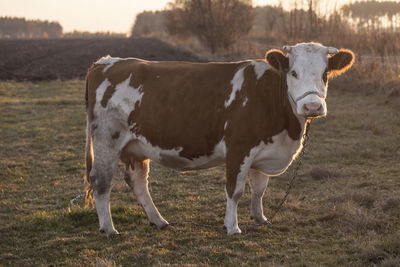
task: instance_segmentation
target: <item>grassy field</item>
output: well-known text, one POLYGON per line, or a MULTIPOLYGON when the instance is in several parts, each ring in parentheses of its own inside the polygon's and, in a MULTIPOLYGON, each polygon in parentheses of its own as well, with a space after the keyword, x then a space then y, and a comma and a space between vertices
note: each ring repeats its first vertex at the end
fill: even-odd
MULTIPOLYGON (((287 203, 275 218, 271 226, 255 226, 249 218, 250 193, 248 187, 239 205, 239 222, 244 234, 230 237, 222 227, 225 208, 224 167, 196 172, 178 173, 155 164, 151 165, 150 188, 154 201, 163 215, 173 226, 161 231, 149 225, 146 216, 122 178, 122 166, 114 179, 111 201, 114 223, 122 235, 110 241, 98 231, 97 216, 93 208, 83 209, 83 199, 78 200, 76 206, 71 206, 70 200, 83 192, 84 154, 84 81, 54 82, 37 83, 0 83, 0 265, 61 265, 84 266, 170 265, 277 266, 343 265, 362 266, 369 265, 400 266, 400 96, 372 95, 331 89, 328 98, 328 118, 313 121, 302 168, 287 203)), ((268 217, 285 192, 291 171, 281 177, 272 179, 264 197, 265 212, 268 217)))

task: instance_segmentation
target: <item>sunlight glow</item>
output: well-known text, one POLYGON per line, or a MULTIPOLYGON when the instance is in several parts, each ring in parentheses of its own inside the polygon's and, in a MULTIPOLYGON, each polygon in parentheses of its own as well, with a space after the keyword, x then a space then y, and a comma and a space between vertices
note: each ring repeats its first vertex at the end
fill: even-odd
MULTIPOLYGON (((0 16, 24 17, 28 19, 36 19, 53 21, 57 21, 62 25, 64 32, 70 32, 74 30, 95 32, 98 31, 107 31, 123 33, 128 33, 133 25, 136 14, 146 10, 162 10, 170 0, 96 0, 11 0, 0 0, 0 16)), ((253 6, 274 5, 279 5, 281 2, 285 8, 290 8, 289 0, 253 0, 253 6)), ((344 0, 331 1, 331 2, 340 3, 346 2, 344 0)))
POLYGON ((0 16, 11 16, 24 17, 28 19, 39 19, 44 20, 57 21, 63 26, 64 32, 69 32, 74 30, 87 31, 100 31, 129 32, 135 18, 136 14, 144 10, 154 10, 163 9, 168 0, 132 0, 128 1, 124 0, 87 0, 83 1, 79 0, 20 0, 0 0, 0 16))

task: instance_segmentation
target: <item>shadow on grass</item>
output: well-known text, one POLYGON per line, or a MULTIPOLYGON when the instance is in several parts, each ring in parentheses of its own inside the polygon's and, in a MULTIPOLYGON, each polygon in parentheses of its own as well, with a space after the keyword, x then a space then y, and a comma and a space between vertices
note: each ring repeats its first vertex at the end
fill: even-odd
MULTIPOLYGON (((24 232, 45 232, 49 231, 66 232, 93 231, 93 227, 98 227, 98 218, 95 208, 83 209, 85 208, 76 207, 78 208, 70 208, 57 211, 42 211, 33 213, 26 221, 21 221, 1 230, 5 232, 9 230, 17 231, 21 233, 24 232)), ((135 224, 139 224, 146 219, 144 215, 133 210, 133 209, 123 205, 111 208, 114 223, 118 225, 135 224)))

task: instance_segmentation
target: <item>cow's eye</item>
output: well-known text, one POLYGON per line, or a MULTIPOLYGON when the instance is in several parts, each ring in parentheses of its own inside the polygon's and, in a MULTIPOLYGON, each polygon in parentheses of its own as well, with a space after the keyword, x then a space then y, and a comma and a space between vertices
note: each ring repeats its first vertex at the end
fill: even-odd
POLYGON ((293 70, 292 72, 291 70, 291 75, 295 78, 297 79, 298 77, 297 73, 295 73, 297 72, 293 70))
POLYGON ((326 83, 327 81, 328 76, 327 78, 328 75, 328 70, 326 69, 323 74, 322 77, 324 82, 326 83))

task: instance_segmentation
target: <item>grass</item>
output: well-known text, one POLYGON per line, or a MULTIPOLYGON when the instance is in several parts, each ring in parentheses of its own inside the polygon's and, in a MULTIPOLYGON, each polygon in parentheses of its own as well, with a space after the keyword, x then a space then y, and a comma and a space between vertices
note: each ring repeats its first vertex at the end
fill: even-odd
MULTIPOLYGON (((249 218, 250 193, 248 187, 239 205, 239 222, 244 234, 230 238, 222 228, 225 207, 224 180, 224 167, 196 172, 179 173, 155 164, 151 165, 150 188, 154 201, 163 215, 174 227, 161 231, 150 226, 144 213, 123 180, 121 167, 115 177, 111 201, 114 223, 122 236, 110 241, 98 231, 97 216, 94 209, 83 209, 83 199, 78 200, 76 206, 71 206, 69 201, 83 191, 84 155, 84 81, 25 83, 0 82, 0 265, 124 266, 129 265, 183 266, 194 265, 250 266, 369 265, 395 266, 400 264, 400 134, 399 96, 374 95, 330 89, 328 101, 328 117, 313 122, 302 169, 286 204, 269 227, 255 226, 249 218)), ((268 217, 283 195, 290 177, 289 173, 271 180, 264 199, 265 212, 268 217)))

